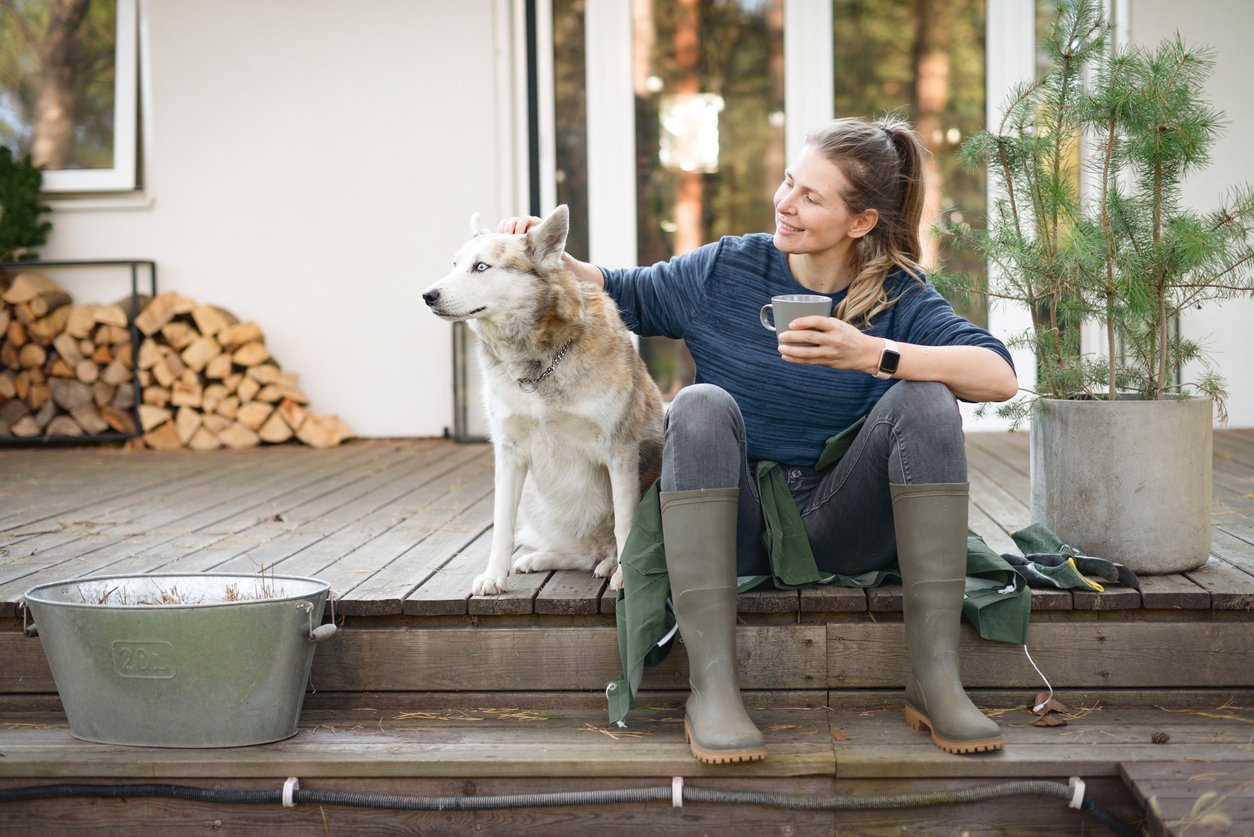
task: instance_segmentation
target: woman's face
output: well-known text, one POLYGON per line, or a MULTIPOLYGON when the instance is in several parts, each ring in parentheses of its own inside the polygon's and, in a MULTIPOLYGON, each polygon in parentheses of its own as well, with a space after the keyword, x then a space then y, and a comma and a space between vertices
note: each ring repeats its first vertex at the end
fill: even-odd
POLYGON ((803 148, 793 165, 786 169, 785 176, 774 197, 776 228, 773 241, 778 249, 788 254, 839 255, 842 249, 848 250, 854 239, 866 234, 875 226, 878 216, 874 209, 855 215, 842 197, 850 190, 849 181, 839 166, 808 145, 803 148))

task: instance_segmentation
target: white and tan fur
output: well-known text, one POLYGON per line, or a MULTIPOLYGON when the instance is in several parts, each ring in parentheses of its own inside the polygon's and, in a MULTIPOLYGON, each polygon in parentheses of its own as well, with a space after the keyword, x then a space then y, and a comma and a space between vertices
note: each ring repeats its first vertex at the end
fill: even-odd
POLYGON ((490 233, 472 216, 472 238, 455 254, 452 270, 422 294, 434 314, 448 321, 466 320, 478 338, 486 407, 495 460, 494 532, 487 568, 472 582, 475 596, 502 593, 511 567, 517 572, 569 569, 592 570, 597 577, 610 576, 613 588, 622 586, 618 561, 646 480, 651 482, 661 464, 663 402, 609 296, 575 278, 562 261, 569 220, 567 208, 560 205, 539 225, 523 235, 490 233), (569 340, 569 348, 550 373, 533 386, 532 382, 554 363, 555 356, 569 340))

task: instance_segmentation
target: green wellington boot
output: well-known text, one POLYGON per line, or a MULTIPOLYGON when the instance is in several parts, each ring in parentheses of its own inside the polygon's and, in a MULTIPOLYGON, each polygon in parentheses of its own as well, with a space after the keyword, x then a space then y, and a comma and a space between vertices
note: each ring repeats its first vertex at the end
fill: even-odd
POLYGON ((904 590, 904 617, 911 671, 906 691, 905 717, 908 724, 916 730, 930 729, 933 741, 942 750, 953 753, 972 753, 1002 749, 1003 739, 999 726, 976 708, 963 689, 959 675, 958 649, 965 574, 969 484, 960 484, 890 485, 899 560, 904 590))
POLYGON ((737 606, 736 543, 738 488, 661 492, 660 500, 666 560, 675 615, 688 654, 691 692, 686 705, 685 736, 696 759, 711 764, 758 761, 767 757, 762 736, 746 713, 738 687, 735 636, 737 606))

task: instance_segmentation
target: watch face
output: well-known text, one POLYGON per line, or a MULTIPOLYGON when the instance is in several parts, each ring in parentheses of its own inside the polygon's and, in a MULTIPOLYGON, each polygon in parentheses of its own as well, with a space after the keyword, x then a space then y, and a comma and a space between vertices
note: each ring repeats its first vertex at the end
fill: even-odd
POLYGON ((898 367, 900 356, 898 352, 886 348, 882 354, 880 365, 880 371, 890 375, 895 373, 898 367))

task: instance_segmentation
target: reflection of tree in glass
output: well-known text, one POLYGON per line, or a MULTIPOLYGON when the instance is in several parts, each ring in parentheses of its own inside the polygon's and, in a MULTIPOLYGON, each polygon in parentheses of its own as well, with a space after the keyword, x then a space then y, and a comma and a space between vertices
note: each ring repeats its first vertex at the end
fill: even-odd
POLYGON ((23 152, 29 152, 37 165, 50 169, 110 168, 113 164, 114 77, 116 25, 116 3, 106 0, 8 0, 0 4, 0 143, 23 152))
MULTIPOLYGON (((783 122, 783 0, 741 0, 737 2, 690 0, 668 3, 634 0, 634 91, 636 99, 638 261, 644 265, 687 252, 720 236, 773 230, 772 196, 784 169, 783 122), (676 96, 710 94, 722 97, 723 109, 718 115, 718 163, 715 172, 663 167, 659 157, 662 108, 676 96)), ((641 341, 641 350, 667 398, 693 379, 692 361, 681 341, 653 338, 641 341)))
MULTIPOLYGON (((895 109, 916 125, 923 141, 933 153, 929 166, 929 183, 923 222, 924 264, 931 267, 944 258, 951 268, 970 274, 983 273, 980 261, 965 252, 942 252, 931 228, 943 212, 951 218, 958 212, 971 223, 983 217, 985 202, 984 174, 963 169, 956 152, 965 136, 984 127, 984 40, 985 0, 834 0, 835 115, 871 117, 895 109)), ((983 305, 960 313, 981 324, 987 321, 983 305)))

